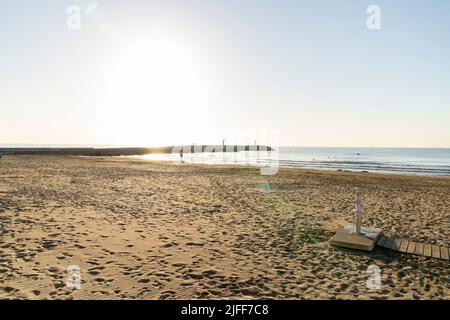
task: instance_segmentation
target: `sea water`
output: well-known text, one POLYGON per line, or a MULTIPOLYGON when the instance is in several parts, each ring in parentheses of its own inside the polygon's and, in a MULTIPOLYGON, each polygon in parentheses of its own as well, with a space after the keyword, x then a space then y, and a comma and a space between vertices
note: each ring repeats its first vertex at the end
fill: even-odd
MULTIPOLYGON (((421 175, 450 176, 450 148, 343 148, 321 147, 280 147, 276 151, 268 152, 247 151, 233 152, 225 152, 184 153, 182 160, 186 163, 254 165, 258 166, 274 165, 274 161, 278 167, 292 167, 314 169, 322 169, 363 172, 361 171, 421 175)), ((168 160, 180 163, 180 156, 178 152, 172 154, 154 154, 136 157, 151 160, 168 160)))

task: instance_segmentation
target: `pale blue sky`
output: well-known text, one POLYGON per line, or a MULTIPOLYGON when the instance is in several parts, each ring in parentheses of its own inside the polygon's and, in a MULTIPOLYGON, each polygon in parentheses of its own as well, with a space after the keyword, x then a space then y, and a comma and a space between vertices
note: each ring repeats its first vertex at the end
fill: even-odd
POLYGON ((154 145, 188 143, 219 143, 224 132, 266 129, 279 130, 281 145, 302 146, 450 147, 450 1, 263 1, 252 0, 152 1, 35 1, 1 1, 0 17, 0 144, 109 144, 154 145), (74 4, 83 8, 80 31, 66 28, 67 7, 74 4), (381 30, 368 30, 366 8, 373 3, 381 8, 381 30))

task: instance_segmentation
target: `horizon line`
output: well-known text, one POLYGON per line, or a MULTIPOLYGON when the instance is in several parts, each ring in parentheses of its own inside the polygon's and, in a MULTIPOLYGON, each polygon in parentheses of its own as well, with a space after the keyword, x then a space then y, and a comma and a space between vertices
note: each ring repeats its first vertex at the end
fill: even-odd
MULTIPOLYGON (((219 146, 223 144, 200 144, 198 143, 188 144, 156 145, 142 145, 120 144, 68 144, 60 143, 56 144, 50 143, 0 143, 0 148, 30 148, 34 147, 49 148, 156 148, 165 147, 201 145, 217 145, 219 146)), ((446 147, 413 146, 322 146, 292 145, 282 145, 278 146, 266 145, 275 148, 342 148, 381 149, 450 149, 450 146, 446 147)), ((253 144, 242 144, 245 145, 255 145, 253 144)), ((237 144, 228 144, 231 145, 239 145, 237 144)), ((262 146, 266 144, 261 144, 262 146)))

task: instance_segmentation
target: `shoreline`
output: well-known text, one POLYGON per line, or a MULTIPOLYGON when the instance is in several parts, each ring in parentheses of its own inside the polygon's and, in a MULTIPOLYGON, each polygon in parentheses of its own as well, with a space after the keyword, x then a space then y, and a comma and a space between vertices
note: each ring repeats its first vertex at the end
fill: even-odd
MULTIPOLYGON (((87 156, 72 156, 89 159, 90 158, 105 161, 115 161, 135 163, 135 162, 148 163, 146 162, 161 163, 173 165, 188 166, 202 166, 230 168, 234 168, 238 167, 245 168, 250 168, 259 170, 261 167, 256 165, 234 164, 199 163, 194 163, 186 162, 182 164, 178 161, 158 159, 159 160, 149 159, 143 159, 132 156, 119 156, 109 157, 87 156)), ((287 170, 316 173, 335 173, 350 174, 373 175, 401 177, 428 178, 433 179, 435 178, 450 179, 450 176, 442 175, 425 175, 406 173, 387 172, 361 171, 341 170, 317 168, 293 167, 280 167, 279 170, 287 170)))
MULTIPOLYGON (((228 168, 249 168, 258 170, 262 167, 256 165, 234 164, 200 163, 194 163, 186 162, 182 164, 178 161, 162 159, 145 159, 139 158, 134 155, 111 156, 107 155, 74 155, 52 154, 3 154, 3 158, 10 157, 41 157, 70 158, 86 159, 87 160, 107 162, 117 162, 166 164, 178 166, 201 166, 228 168)), ((344 174, 367 175, 375 176, 396 177, 424 178, 449 180, 450 176, 444 175, 423 175, 419 174, 405 173, 374 171, 353 171, 349 170, 316 168, 294 167, 279 167, 278 171, 294 171, 316 173, 344 174)))
MULTIPOLYGON (((147 161, 156 160, 160 161, 166 158, 169 162, 178 160, 178 155, 184 153, 186 157, 186 162, 219 165, 225 164, 251 166, 261 166, 265 164, 276 165, 281 168, 315 170, 368 173, 373 174, 392 174, 414 176, 450 177, 450 165, 444 161, 446 156, 450 161, 450 154, 436 156, 437 162, 424 161, 423 155, 415 160, 411 160, 407 154, 397 159, 370 154, 360 159, 354 158, 343 158, 336 154, 330 154, 326 160, 324 154, 315 159, 315 154, 309 154, 313 158, 308 158, 302 153, 293 156, 285 151, 273 149, 269 146, 260 145, 240 145, 192 145, 190 146, 174 146, 139 148, 124 147, 112 148, 78 148, 74 147, 66 148, 0 148, 0 155, 51 155, 105 157, 129 157, 141 158, 147 161), (245 151, 266 151, 266 153, 249 153, 245 151), (269 152, 276 151, 275 155, 269 152)), ((355 148, 347 148, 350 150, 354 149, 356 155, 360 155, 355 148)), ((301 150, 309 148, 293 148, 301 150)))

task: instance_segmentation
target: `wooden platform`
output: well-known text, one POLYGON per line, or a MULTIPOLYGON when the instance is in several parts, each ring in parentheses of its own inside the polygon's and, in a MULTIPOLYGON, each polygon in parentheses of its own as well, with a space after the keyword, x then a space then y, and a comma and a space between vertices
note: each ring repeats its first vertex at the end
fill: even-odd
POLYGON ((382 234, 382 230, 375 228, 361 227, 361 233, 359 234, 355 233, 355 225, 348 225, 337 232, 331 240, 331 244, 335 246, 367 251, 372 251, 382 234))
POLYGON ((449 260, 450 254, 450 248, 445 246, 431 245, 402 239, 402 240, 384 236, 381 236, 376 245, 395 251, 429 257, 446 260, 449 260))

